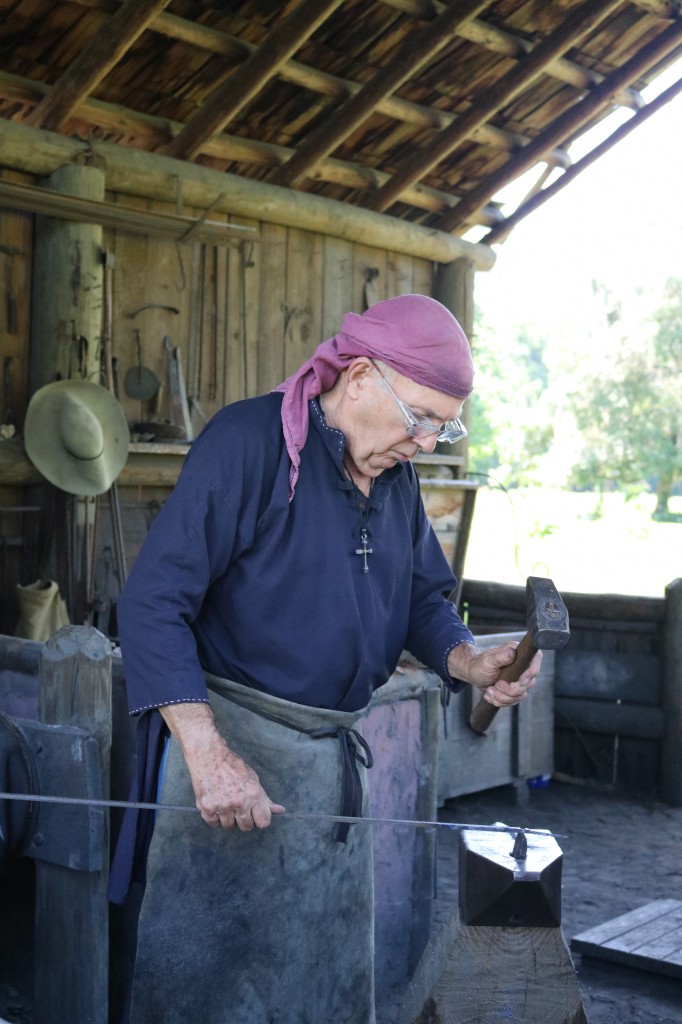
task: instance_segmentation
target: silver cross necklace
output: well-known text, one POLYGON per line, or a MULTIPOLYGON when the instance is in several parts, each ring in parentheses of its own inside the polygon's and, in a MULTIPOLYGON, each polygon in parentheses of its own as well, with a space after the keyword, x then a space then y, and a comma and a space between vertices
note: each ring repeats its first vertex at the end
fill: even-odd
POLYGON ((369 573, 368 555, 373 554, 373 548, 369 546, 370 535, 368 528, 368 522, 371 511, 370 498, 374 484, 374 478, 370 483, 369 495, 365 495, 356 484, 347 468, 344 465, 344 470, 353 488, 354 499, 353 504, 360 512, 360 524, 359 528, 360 546, 355 549, 355 554, 362 557, 362 570, 363 574, 369 573))

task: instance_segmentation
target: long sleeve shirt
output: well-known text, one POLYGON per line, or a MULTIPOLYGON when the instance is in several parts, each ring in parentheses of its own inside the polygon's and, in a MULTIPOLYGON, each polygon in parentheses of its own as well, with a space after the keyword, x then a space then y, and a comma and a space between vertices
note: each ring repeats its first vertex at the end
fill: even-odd
MULTIPOLYGON (((191 448, 173 492, 158 515, 137 558, 117 610, 130 713, 139 715, 137 773, 130 800, 154 802, 166 728, 156 708, 176 703, 208 701, 204 670, 297 703, 350 712, 366 707, 374 690, 390 678, 404 649, 408 649, 456 691, 462 685, 448 676, 447 655, 457 644, 475 641, 448 598, 456 582, 422 505, 417 476, 411 464, 398 464, 379 475, 365 503, 344 473, 345 435, 328 426, 316 400, 310 402, 310 424, 294 498, 289 502, 289 460, 280 423, 281 394, 273 393, 226 407, 212 419, 191 448)), ((111 871, 109 894, 113 902, 124 902, 132 878, 142 880, 154 820, 151 812, 127 809, 111 871)))
POLYGON ((423 508, 416 474, 411 464, 398 464, 377 477, 365 509, 343 469, 345 435, 328 426, 317 402, 310 401, 310 424, 294 498, 289 503, 289 461, 280 425, 281 394, 273 393, 226 407, 215 416, 193 444, 175 488, 156 519, 139 554, 119 604, 118 620, 131 714, 178 702, 208 701, 204 670, 298 703, 353 712, 367 705, 374 690, 388 680, 405 648, 456 689, 447 669, 447 655, 457 644, 474 639, 448 598, 456 582, 423 508), (361 527, 367 527, 367 543, 361 541, 361 527))

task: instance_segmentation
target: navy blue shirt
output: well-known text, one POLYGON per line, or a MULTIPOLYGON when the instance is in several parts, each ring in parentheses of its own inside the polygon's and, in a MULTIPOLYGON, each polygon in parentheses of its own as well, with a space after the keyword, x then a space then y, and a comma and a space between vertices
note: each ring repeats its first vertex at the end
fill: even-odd
POLYGON ((173 492, 156 519, 139 554, 119 604, 118 619, 131 714, 178 702, 208 701, 203 669, 300 704, 350 711, 366 706, 375 688, 387 682, 405 648, 452 686, 447 669, 447 653, 460 642, 475 642, 448 598, 456 582, 422 505, 417 476, 411 464, 398 464, 376 478, 365 515, 369 539, 368 572, 363 573, 360 500, 343 470, 344 434, 328 426, 317 402, 310 401, 310 424, 293 501, 289 503, 289 462, 280 419, 282 394, 273 393, 227 406, 214 417, 193 444, 173 492))

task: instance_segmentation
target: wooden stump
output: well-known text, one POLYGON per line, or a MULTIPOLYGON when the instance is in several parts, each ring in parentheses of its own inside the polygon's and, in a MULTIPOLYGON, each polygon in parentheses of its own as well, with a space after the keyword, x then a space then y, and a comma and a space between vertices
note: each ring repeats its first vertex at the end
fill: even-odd
POLYGON ((498 1024, 503 1021, 531 1024, 587 1024, 574 966, 560 926, 547 925, 560 911, 561 851, 551 836, 526 835, 528 850, 514 844, 518 857, 512 856, 513 835, 469 830, 462 834, 460 846, 460 911, 430 942, 411 983, 401 1009, 399 1024, 498 1024), (486 924, 466 924, 462 919, 498 922, 486 924), (518 927, 506 923, 511 920, 520 921, 518 927))

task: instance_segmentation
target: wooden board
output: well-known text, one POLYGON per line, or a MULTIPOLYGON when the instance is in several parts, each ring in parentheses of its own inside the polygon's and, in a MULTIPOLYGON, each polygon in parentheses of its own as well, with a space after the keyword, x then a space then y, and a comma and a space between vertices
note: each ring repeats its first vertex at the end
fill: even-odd
POLYGON ((572 939, 571 947, 574 952, 682 979, 682 901, 674 899, 660 899, 582 933, 572 939))

